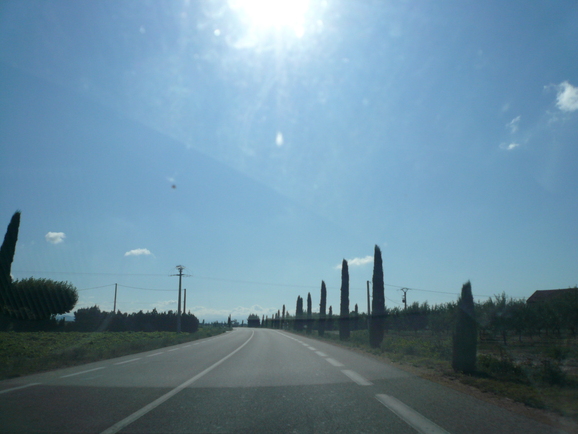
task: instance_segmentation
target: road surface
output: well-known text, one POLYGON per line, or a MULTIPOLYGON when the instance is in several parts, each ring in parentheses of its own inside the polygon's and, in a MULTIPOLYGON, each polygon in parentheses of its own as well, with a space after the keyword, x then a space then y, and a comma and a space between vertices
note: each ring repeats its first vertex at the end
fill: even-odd
POLYGON ((283 331, 241 328, 216 337, 105 361, 0 382, 0 431, 10 433, 293 433, 500 433, 555 433, 560 431, 490 404, 343 348, 283 331))

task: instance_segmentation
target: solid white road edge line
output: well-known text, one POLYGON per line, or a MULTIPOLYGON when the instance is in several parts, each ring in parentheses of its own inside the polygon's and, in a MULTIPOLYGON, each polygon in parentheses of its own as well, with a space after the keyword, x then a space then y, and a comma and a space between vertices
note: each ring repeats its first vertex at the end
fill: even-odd
POLYGON ((320 351, 316 351, 316 354, 322 357, 326 357, 328 356, 324 353, 320 351))
POLYGON ((97 368, 91 369, 75 373, 62 376, 59 377, 62 378, 66 378, 79 375, 86 373, 95 371, 103 369, 105 369, 105 367, 99 367, 97 368))
POLYGON ((353 371, 349 370, 340 370, 353 381, 359 385, 362 386, 370 386, 373 384, 367 380, 357 373, 353 371))
POLYGON ((246 345, 247 345, 254 335, 254 330, 248 340, 235 350, 212 365, 200 373, 186 381, 172 390, 120 421, 104 431, 100 434, 114 434, 135 421, 160 405, 205 375, 231 357, 246 345))
POLYGON ((136 358, 120 362, 114 363, 114 365, 120 365, 136 361, 141 359, 140 357, 138 358, 136 358))
POLYGON ((416 411, 394 397, 384 394, 377 394, 376 399, 421 434, 449 434, 448 432, 416 411))
POLYGON ((25 385, 4 390, 0 391, 0 394, 8 393, 9 392, 18 390, 41 384, 42 383, 30 383, 25 385))

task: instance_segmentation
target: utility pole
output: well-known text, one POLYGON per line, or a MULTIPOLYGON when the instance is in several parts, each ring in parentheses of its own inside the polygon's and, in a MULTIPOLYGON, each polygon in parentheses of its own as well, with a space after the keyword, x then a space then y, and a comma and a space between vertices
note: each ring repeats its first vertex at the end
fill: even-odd
POLYGON ((186 288, 184 288, 184 298, 183 309, 183 313, 187 314, 186 313, 186 297, 187 291, 186 293, 186 288))
POLYGON ((115 282, 115 289, 114 302, 113 313, 116 313, 116 308, 117 292, 117 285, 115 282))
POLYGON ((409 291, 409 288, 401 288, 401 291, 403 291, 402 301, 404 304, 404 311, 407 307, 407 291, 409 291))
POLYGON ((176 267, 179 271, 179 273, 170 276, 179 276, 179 285, 178 300, 177 321, 177 333, 181 333, 181 289, 182 277, 184 276, 188 276, 183 274, 183 269, 184 271, 185 267, 181 265, 177 265, 176 267))
POLYGON ((371 282, 367 281, 367 315, 368 331, 370 327, 370 291, 369 287, 370 283, 371 282))

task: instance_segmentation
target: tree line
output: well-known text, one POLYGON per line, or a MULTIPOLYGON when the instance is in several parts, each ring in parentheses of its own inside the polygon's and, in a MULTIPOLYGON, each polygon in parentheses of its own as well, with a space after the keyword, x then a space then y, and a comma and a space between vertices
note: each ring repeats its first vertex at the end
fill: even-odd
MULTIPOLYGON (((141 311, 134 313, 111 312, 101 311, 97 305, 87 308, 81 308, 74 312, 75 321, 66 325, 68 329, 76 331, 142 331, 146 332, 159 331, 175 331, 175 326, 177 319, 177 312, 170 310, 167 312, 159 312, 155 309, 145 312, 141 311)), ((189 312, 181 314, 181 331, 189 333, 195 333, 199 327, 199 321, 195 315, 189 312)))

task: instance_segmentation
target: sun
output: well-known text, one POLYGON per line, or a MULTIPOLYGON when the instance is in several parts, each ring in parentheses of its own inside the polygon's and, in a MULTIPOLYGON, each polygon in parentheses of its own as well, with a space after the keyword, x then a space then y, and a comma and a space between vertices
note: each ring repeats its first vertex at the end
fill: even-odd
POLYGON ((310 5, 308 0, 230 0, 229 4, 232 9, 237 11, 245 17, 250 23, 250 25, 259 28, 288 28, 294 31, 295 35, 299 37, 303 36, 304 32, 305 17, 310 5))

